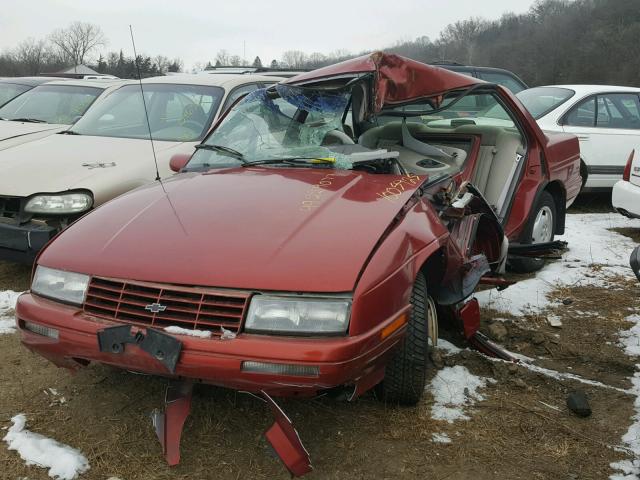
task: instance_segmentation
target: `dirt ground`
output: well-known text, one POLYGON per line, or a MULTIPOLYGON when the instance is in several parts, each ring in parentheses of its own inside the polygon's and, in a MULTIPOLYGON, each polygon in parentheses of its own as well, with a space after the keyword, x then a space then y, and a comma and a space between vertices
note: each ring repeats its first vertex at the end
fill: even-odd
MULTIPOLYGON (((432 376, 444 365, 464 365, 474 374, 496 379, 483 393, 486 398, 470 409, 470 420, 451 424, 431 419, 432 396, 427 392, 416 408, 400 408, 377 401, 371 393, 352 404, 328 399, 279 402, 292 419, 310 453, 315 471, 305 478, 316 479, 508 479, 605 479, 612 474, 610 463, 631 456, 618 448, 632 420, 634 397, 619 390, 629 388, 636 365, 617 345, 617 333, 630 327, 624 319, 633 310, 640 311, 640 283, 613 277, 606 288, 580 287, 553 291, 557 299, 569 299, 538 315, 519 318, 483 311, 483 329, 489 334, 502 330, 499 343, 512 351, 537 359, 536 364, 556 371, 576 374, 605 385, 592 387, 569 379, 558 380, 515 364, 495 361, 468 349, 451 356, 435 355, 432 376), (588 418, 578 418, 566 408, 567 393, 579 389, 587 393, 594 413, 588 418), (432 443, 433 433, 448 433, 451 444, 432 443), (553 314, 562 319, 562 328, 550 327, 546 318, 553 314), (505 329, 491 327, 497 316, 505 329)), ((0 427, 9 427, 12 415, 26 413, 29 429, 78 448, 87 456, 92 469, 80 478, 105 480, 113 475, 123 480, 148 479, 290 479, 261 436, 273 420, 264 404, 244 394, 207 387, 197 388, 192 412, 184 429, 181 466, 166 468, 148 414, 155 408, 161 408, 165 381, 93 365, 72 376, 22 348, 17 335, 0 335, 0 427), (47 392, 49 387, 58 390, 60 397, 47 392)), ((46 470, 28 466, 4 445, 0 445, 0 478, 47 479, 46 470)), ((0 263, 0 290, 28 288, 29 269, 0 263)), ((620 232, 637 237, 638 231, 620 232)), ((465 347, 454 336, 451 341, 465 347)))

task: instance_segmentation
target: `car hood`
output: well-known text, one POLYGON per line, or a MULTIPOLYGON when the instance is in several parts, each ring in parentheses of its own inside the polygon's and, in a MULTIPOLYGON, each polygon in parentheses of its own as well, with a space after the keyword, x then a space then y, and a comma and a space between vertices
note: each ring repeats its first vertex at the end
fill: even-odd
POLYGON ((50 267, 105 277, 175 284, 278 291, 327 292, 351 292, 369 256, 403 206, 425 177, 404 177, 349 171, 303 168, 259 168, 227 169, 204 174, 190 173, 178 175, 169 181, 144 187, 115 199, 74 224, 60 235, 42 254, 39 263, 50 267))
POLYGON ((69 128, 69 125, 41 123, 35 123, 11 121, 5 120, 7 121, 0 121, 0 141, 3 141, 22 136, 44 131, 56 130, 60 131, 69 128))
MULTIPOLYGON (((35 141, 22 144, 0 152, 0 195, 25 197, 40 192, 60 192, 72 189, 97 189, 99 195, 102 184, 109 185, 119 181, 126 182, 135 177, 141 177, 148 182, 155 178, 155 168, 150 143, 145 140, 120 138, 56 134, 35 141)), ((170 172, 168 167, 169 157, 179 142, 154 142, 162 175, 167 176, 170 172)))

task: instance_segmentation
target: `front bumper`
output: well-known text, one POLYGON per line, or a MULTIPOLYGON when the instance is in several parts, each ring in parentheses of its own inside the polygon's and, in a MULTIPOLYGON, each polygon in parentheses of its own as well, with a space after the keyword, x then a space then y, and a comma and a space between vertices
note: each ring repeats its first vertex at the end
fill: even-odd
POLYGON ((623 180, 620 180, 614 185, 612 193, 612 205, 618 212, 630 218, 640 218, 640 187, 623 180))
POLYGON ((136 345, 128 344, 122 353, 117 354, 100 351, 97 333, 105 328, 120 324, 89 316, 77 307, 65 305, 26 293, 19 297, 16 308, 16 318, 22 342, 25 346, 59 366, 74 369, 88 362, 98 362, 133 371, 154 375, 189 379, 232 389, 254 392, 264 391, 275 396, 312 396, 324 391, 338 387, 365 384, 372 378, 379 377, 395 346, 405 333, 405 326, 381 341, 381 332, 393 319, 381 324, 363 335, 347 337, 295 338, 240 333, 232 340, 204 339, 180 335, 174 336, 182 342, 182 350, 173 375, 163 364, 136 345), (240 366, 247 361, 318 367, 318 375, 310 376, 254 373, 243 371, 240 366), (58 330, 58 339, 40 335, 25 329, 26 321, 58 330))
POLYGON ((32 263, 38 253, 59 231, 55 228, 42 223, 31 222, 21 225, 0 222, 0 259, 21 263, 32 263))

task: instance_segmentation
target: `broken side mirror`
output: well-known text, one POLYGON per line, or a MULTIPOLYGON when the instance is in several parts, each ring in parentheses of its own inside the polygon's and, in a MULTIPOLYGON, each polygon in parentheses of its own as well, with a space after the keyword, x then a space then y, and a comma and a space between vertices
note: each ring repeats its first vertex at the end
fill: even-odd
POLYGON ((169 166, 171 170, 175 172, 179 172, 186 166, 192 156, 188 154, 176 154, 171 157, 169 166))
POLYGON ((633 250, 633 251, 630 258, 630 265, 635 274, 639 281, 640 281, 640 245, 633 250))

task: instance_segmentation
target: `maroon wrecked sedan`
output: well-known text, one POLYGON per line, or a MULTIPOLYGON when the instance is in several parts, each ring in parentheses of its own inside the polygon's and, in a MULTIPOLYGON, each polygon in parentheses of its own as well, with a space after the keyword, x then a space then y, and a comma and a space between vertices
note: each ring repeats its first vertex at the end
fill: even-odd
POLYGON ((531 272, 542 265, 543 257, 562 246, 553 238, 564 231, 566 210, 580 190, 578 140, 571 135, 545 134, 513 95, 503 87, 397 56, 376 53, 304 74, 246 96, 227 113, 190 158, 174 157, 171 168, 182 173, 119 197, 92 212, 65 230, 42 251, 35 266, 31 290, 18 298, 17 321, 24 345, 60 366, 72 369, 94 362, 170 378, 165 412, 154 415, 154 422, 168 462, 178 463, 181 428, 189 411, 193 383, 200 382, 252 393, 269 402, 276 420, 266 436, 291 473, 299 476, 311 470, 309 458, 293 426, 271 397, 333 395, 351 400, 374 388, 382 399, 398 404, 416 404, 424 391, 430 345, 438 344, 438 322, 449 322, 475 347, 488 354, 510 357, 479 333, 479 305, 472 295, 479 285, 506 287, 505 268, 531 272))

